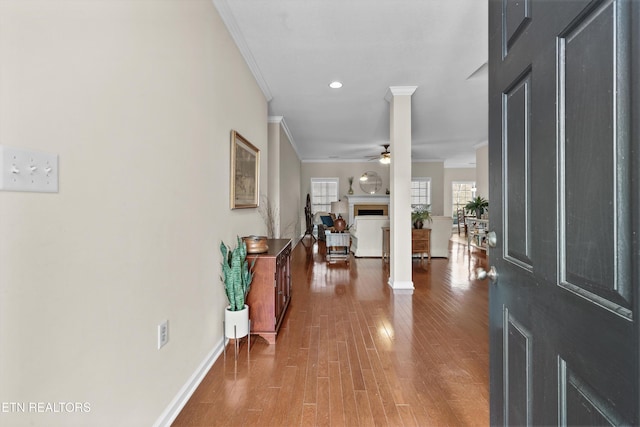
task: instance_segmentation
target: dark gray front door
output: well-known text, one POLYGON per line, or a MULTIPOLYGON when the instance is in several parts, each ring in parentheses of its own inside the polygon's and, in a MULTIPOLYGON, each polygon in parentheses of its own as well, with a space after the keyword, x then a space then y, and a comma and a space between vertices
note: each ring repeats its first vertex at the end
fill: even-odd
POLYGON ((640 425, 639 408, 639 257, 640 83, 640 1, 524 0, 489 0, 489 104, 490 222, 497 235, 497 246, 490 251, 489 259, 499 276, 490 284, 491 404, 491 425, 640 425))

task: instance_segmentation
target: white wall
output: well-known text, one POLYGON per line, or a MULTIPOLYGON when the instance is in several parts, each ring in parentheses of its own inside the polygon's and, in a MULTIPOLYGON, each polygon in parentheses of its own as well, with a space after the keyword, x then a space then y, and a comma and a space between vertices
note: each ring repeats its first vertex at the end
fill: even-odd
POLYGON ((488 142, 476 147, 476 181, 477 195, 481 196, 489 200, 489 172, 488 149, 488 142))
POLYGON ((301 163, 286 132, 281 127, 280 132, 280 156, 281 158, 279 171, 280 175, 280 209, 281 237, 290 238, 296 242, 299 237, 303 234, 304 212, 304 206, 306 202, 306 196, 302 200, 300 192, 301 163))
POLYGON ((489 199, 489 178, 488 149, 487 142, 476 145, 476 168, 446 168, 444 171, 444 216, 452 216, 452 202, 451 198, 452 194, 451 186, 453 181, 474 181, 476 184, 476 195, 489 199))
MULTIPOLYGON (((306 194, 310 192, 310 178, 315 177, 339 177, 339 197, 346 195, 349 188, 348 177, 354 176, 353 188, 355 196, 365 194, 360 188, 358 179, 365 172, 370 170, 378 173, 382 180, 382 188, 380 194, 384 194, 385 190, 389 187, 389 165, 383 165, 378 162, 340 162, 324 163, 311 162, 302 164, 301 175, 301 194, 302 200, 306 200, 306 194)), ((441 216, 445 210, 445 195, 450 186, 446 188, 444 180, 445 171, 443 162, 412 162, 412 177, 430 177, 432 186, 432 214, 441 216)))
MULTIPOLYGON (((281 116, 269 118, 268 132, 269 146, 269 199, 276 222, 276 237, 289 238, 295 242, 301 237, 302 231, 301 225, 304 220, 304 201, 301 201, 300 188, 301 163, 285 129, 284 121, 281 116)), ((261 208, 263 213, 266 211, 261 208)))
POLYGON ((476 168, 446 168, 444 171, 444 216, 452 216, 452 181, 476 181, 476 168))
POLYGON ((280 176, 279 172, 281 159, 280 156, 280 126, 279 122, 273 122, 269 117, 268 132, 268 144, 269 148, 268 171, 268 189, 263 189, 260 204, 261 202, 260 211, 265 222, 271 222, 272 233, 268 233, 268 237, 279 237, 280 233, 280 219, 279 215, 280 197, 280 176))
MULTIPOLYGON (((58 153, 60 157, 60 191, 56 194, 0 192, 0 402, 88 402, 89 413, 0 413, 0 426, 151 426, 198 367, 222 341, 223 306, 227 305, 220 280, 220 240, 231 243, 235 236, 246 234, 247 224, 260 224, 259 231, 265 231, 256 209, 229 210, 229 132, 235 128, 261 150, 267 151, 267 106, 263 96, 209 0, 171 1, 111 1, 5 0, 0 3, 0 144, 58 153), (170 341, 162 350, 156 350, 157 325, 167 318, 170 323, 170 341)), ((262 156, 261 179, 266 182, 266 156, 262 156)))
POLYGON ((431 177, 431 211, 432 215, 437 216, 443 215, 444 209, 444 163, 439 161, 440 162, 412 162, 412 177, 431 177))
POLYGON ((370 162, 312 162, 302 163, 301 170, 301 199, 306 201, 306 194, 311 193, 310 180, 313 177, 324 177, 339 178, 339 185, 338 194, 340 198, 348 194, 349 186, 348 177, 353 176, 354 178, 353 185, 354 195, 361 195, 366 194, 359 188, 359 177, 368 171, 375 171, 381 178, 382 182, 382 186, 379 194, 384 194, 389 185, 389 165, 383 165, 376 161, 370 162))

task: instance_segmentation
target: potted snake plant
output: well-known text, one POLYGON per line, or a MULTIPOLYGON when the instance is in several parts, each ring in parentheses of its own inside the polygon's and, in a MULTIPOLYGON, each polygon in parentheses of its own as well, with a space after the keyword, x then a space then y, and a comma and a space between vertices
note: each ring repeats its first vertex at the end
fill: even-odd
POLYGON ((238 237, 236 246, 233 250, 221 241, 220 250, 223 258, 222 265, 222 274, 221 279, 224 285, 226 294, 229 304, 226 308, 225 313, 225 336, 228 338, 239 339, 249 334, 249 308, 246 301, 253 275, 253 267, 255 263, 255 258, 250 267, 247 258, 247 250, 246 245, 242 239, 238 237))

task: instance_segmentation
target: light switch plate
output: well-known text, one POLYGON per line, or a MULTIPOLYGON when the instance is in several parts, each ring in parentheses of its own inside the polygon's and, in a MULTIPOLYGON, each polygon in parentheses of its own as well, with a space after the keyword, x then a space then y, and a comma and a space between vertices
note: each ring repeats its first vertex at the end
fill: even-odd
POLYGON ((44 192, 58 192, 58 155, 44 152, 9 147, 0 145, 0 190, 11 191, 44 192))

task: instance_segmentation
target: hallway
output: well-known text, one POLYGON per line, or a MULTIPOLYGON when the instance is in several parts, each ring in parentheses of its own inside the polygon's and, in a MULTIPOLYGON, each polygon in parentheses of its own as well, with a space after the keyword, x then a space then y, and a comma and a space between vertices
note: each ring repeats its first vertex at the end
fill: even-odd
POLYGON ((219 425, 274 426, 368 426, 489 425, 488 284, 470 280, 471 271, 486 262, 484 254, 474 251, 469 260, 466 245, 451 241, 450 259, 434 259, 423 268, 418 260, 413 261, 413 281, 416 288, 413 295, 394 295, 387 284, 388 267, 379 259, 353 258, 348 266, 343 261, 329 266, 324 261, 324 244, 312 244, 307 238, 294 249, 292 256, 292 299, 275 345, 270 346, 261 338, 252 336, 251 351, 247 357, 246 341, 242 342, 238 361, 234 362, 233 345, 229 346, 226 360, 219 358, 176 420, 174 426, 215 426, 219 425))

